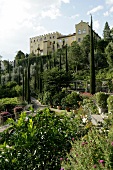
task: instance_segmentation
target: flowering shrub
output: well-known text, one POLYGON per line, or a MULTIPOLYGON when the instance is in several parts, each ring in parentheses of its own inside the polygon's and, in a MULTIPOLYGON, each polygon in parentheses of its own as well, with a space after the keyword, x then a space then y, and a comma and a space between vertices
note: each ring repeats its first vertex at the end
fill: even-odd
POLYGON ((0 164, 1 169, 8 170, 6 169, 22 170, 29 169, 27 170, 36 169, 43 170, 47 169, 52 170, 60 170, 62 161, 65 159, 66 154, 70 152, 71 146, 71 140, 73 143, 74 139, 78 138, 80 132, 79 127, 80 123, 79 119, 71 119, 71 117, 68 117, 64 115, 60 116, 56 115, 55 113, 50 111, 49 109, 44 109, 46 110, 40 111, 33 117, 29 116, 27 120, 26 118, 26 114, 24 113, 23 112, 17 122, 11 121, 12 126, 5 132, 1 134, 1 138, 0 155, 1 155, 0 164))
POLYGON ((92 170, 96 169, 103 170, 112 170, 113 168, 113 155, 112 157, 113 151, 113 127, 112 130, 110 132, 108 136, 105 134, 99 132, 96 128, 92 128, 91 131, 89 131, 88 135, 85 136, 80 140, 75 141, 72 145, 73 146, 70 152, 67 156, 68 158, 68 162, 67 160, 63 161, 62 166, 66 170, 87 170, 92 170))
POLYGON ((84 99, 88 99, 93 97, 93 95, 92 94, 88 92, 83 92, 85 93, 80 93, 80 96, 84 99))
POLYGON ((97 105, 102 108, 107 108, 107 98, 110 96, 106 93, 102 92, 97 92, 95 95, 97 105))

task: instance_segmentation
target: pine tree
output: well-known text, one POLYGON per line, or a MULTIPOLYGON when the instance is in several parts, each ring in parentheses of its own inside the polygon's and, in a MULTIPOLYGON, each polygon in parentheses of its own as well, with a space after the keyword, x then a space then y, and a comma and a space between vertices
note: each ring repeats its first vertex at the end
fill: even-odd
POLYGON ((93 35, 93 29, 92 16, 91 17, 91 27, 90 25, 91 30, 90 43, 91 44, 90 47, 90 92, 91 94, 95 94, 95 70, 94 55, 94 50, 93 35))
POLYGON ((105 25, 103 32, 103 36, 105 41, 110 41, 111 39, 111 37, 110 32, 111 34, 110 28, 108 22, 106 22, 105 25))

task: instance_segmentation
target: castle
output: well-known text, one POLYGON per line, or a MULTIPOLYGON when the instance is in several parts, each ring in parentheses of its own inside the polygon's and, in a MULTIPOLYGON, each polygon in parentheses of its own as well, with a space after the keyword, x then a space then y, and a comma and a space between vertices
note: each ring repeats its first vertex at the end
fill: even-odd
MULTIPOLYGON (((76 42, 81 43, 83 39, 86 35, 90 35, 90 31, 91 29, 88 22, 83 22, 81 19, 81 22, 75 25, 75 33, 66 35, 62 35, 61 33, 57 32, 50 33, 34 37, 30 38, 30 53, 33 53, 37 55, 46 55, 57 51, 57 49, 62 48, 63 42, 66 42, 64 43, 68 45, 66 46, 71 46, 71 43, 74 41, 78 41, 76 42)), ((93 32, 94 36, 97 40, 98 41, 100 39, 102 38, 94 31, 93 32)))

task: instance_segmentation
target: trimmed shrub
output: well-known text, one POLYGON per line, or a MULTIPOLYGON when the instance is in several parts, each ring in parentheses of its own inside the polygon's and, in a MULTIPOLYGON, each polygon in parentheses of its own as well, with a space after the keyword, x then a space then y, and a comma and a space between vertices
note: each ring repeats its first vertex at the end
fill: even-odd
POLYGON ((105 108, 106 110, 107 106, 107 99, 109 96, 110 95, 103 92, 98 92, 95 94, 96 100, 97 105, 101 108, 105 108))
POLYGON ((108 108, 108 113, 113 113, 113 95, 110 95, 107 100, 108 108))

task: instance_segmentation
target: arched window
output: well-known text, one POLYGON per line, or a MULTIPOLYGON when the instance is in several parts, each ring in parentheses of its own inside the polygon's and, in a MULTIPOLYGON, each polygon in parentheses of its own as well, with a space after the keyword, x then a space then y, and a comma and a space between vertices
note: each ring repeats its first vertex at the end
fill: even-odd
POLYGON ((85 34, 86 33, 86 29, 83 29, 83 33, 85 34))
POLYGON ((79 34, 81 34, 81 30, 79 28, 78 33, 79 34))

